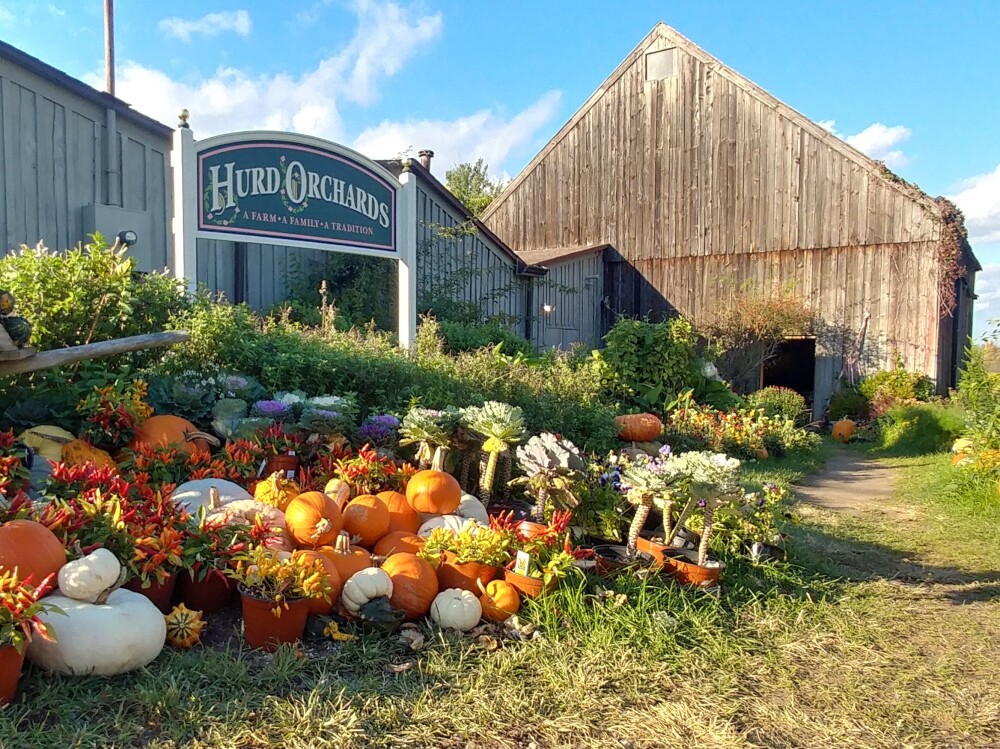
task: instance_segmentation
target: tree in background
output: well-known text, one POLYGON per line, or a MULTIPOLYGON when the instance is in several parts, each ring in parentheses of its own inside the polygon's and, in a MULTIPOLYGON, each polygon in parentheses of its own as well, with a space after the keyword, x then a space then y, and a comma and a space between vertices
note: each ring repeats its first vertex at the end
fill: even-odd
POLYGON ((502 191, 507 184, 501 180, 495 179, 488 176, 488 167, 483 158, 479 158, 474 164, 469 162, 461 163, 446 171, 446 187, 457 198, 477 217, 481 216, 486 209, 502 191))

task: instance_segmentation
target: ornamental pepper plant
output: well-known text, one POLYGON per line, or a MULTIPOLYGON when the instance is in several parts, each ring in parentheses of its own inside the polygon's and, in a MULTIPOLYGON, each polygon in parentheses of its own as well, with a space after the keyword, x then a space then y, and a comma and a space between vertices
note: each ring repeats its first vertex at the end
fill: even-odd
POLYGON ((30 576, 23 581, 19 580, 15 572, 11 570, 0 573, 0 647, 13 646, 18 653, 23 653, 26 645, 35 634, 49 641, 55 641, 51 628, 39 618, 40 614, 48 612, 62 612, 57 608, 39 600, 54 588, 55 574, 50 574, 36 588, 30 576))

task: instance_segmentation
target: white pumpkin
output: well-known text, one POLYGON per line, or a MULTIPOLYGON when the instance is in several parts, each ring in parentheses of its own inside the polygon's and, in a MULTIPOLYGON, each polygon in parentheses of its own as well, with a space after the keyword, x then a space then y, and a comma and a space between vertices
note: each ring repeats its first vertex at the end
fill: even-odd
POLYGON ((472 592, 457 588, 451 588, 439 593, 432 602, 430 613, 432 620, 441 627, 455 629, 463 632, 471 630, 478 624, 482 616, 482 607, 480 601, 472 592))
POLYGON ((350 577, 344 585, 342 593, 342 602, 344 607, 349 613, 357 615, 360 611, 361 607, 370 601, 380 597, 391 598, 393 591, 393 583, 388 574, 380 568, 372 567, 361 570, 350 577))
POLYGON ((473 520, 457 515, 440 515, 431 518, 424 522, 420 527, 417 534, 422 537, 426 537, 430 535, 431 531, 437 528, 445 528, 457 534, 463 531, 467 526, 477 524, 473 520))
POLYGON ((458 516, 473 520, 483 525, 489 525, 489 516, 486 508, 478 498, 470 494, 463 493, 460 503, 454 514, 458 516))
POLYGON ((343 507, 351 498, 351 488, 346 482, 338 478, 331 478, 324 487, 324 494, 334 501, 339 507, 343 507))
POLYGON ((54 463, 62 462, 62 449, 64 445, 77 439, 73 434, 59 427, 50 425, 42 425, 33 427, 23 432, 18 436, 18 440, 26 445, 43 458, 54 463))
POLYGON ((79 559, 66 563, 59 571, 57 576, 59 591, 65 597, 92 604, 100 594, 119 583, 122 567, 116 556, 109 549, 99 548, 91 553, 79 559))
POLYGON ((66 614, 45 611, 40 618, 50 626, 57 642, 51 642, 35 636, 27 647, 27 657, 32 663, 49 672, 75 676, 91 675, 112 676, 143 667, 154 661, 163 648, 166 637, 166 623, 163 615, 145 595, 118 588, 101 604, 82 602, 55 593, 44 600, 66 614))
POLYGON ((209 514, 217 508, 212 506, 211 489, 216 488, 218 492, 218 502, 220 507, 235 501, 252 499, 252 495, 243 487, 231 481, 211 478, 188 481, 177 486, 171 496, 176 504, 194 514, 203 506, 209 514))

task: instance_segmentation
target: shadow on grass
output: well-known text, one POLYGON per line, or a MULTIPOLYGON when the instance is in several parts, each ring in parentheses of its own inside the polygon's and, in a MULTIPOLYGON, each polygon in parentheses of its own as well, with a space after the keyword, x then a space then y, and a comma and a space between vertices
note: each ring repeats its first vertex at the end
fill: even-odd
POLYGON ((955 566, 941 566, 920 561, 918 552, 873 541, 834 533, 830 528, 814 524, 805 524, 791 529, 790 562, 821 576, 848 581, 863 581, 884 580, 915 587, 932 585, 949 586, 978 586, 970 590, 943 590, 939 597, 951 600, 956 604, 992 600, 1000 595, 1000 571, 963 569, 955 566))

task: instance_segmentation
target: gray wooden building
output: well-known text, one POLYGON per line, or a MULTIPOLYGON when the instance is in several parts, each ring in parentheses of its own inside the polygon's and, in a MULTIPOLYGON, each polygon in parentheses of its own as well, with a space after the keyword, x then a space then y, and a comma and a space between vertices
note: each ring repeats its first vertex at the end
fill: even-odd
MULTIPOLYGON (((41 241, 52 249, 71 248, 97 230, 112 240, 120 230, 137 231, 140 241, 129 249, 144 271, 171 268, 172 181, 170 159, 173 129, 131 109, 126 103, 88 85, 0 41, 0 251, 9 252, 24 244, 32 246, 41 241)), ((427 164, 413 159, 410 168, 417 178, 418 294, 444 290, 456 300, 478 307, 483 318, 497 318, 532 336, 536 321, 529 311, 529 300, 537 286, 543 289, 546 271, 523 260, 463 206, 431 173, 427 164)), ((324 251, 200 239, 197 244, 197 282, 232 299, 262 310, 286 299, 290 279, 324 262, 324 251)), ((400 162, 382 162, 398 174, 400 162)), ((191 119, 197 131, 197 112, 191 119)))
MULTIPOLYGON (((953 384, 971 328, 975 272, 980 268, 966 239, 960 213, 947 200, 931 198, 729 68, 662 23, 638 45, 484 213, 484 221, 526 260, 560 268, 561 274, 601 285, 602 331, 619 315, 661 318, 679 312, 698 322, 709 322, 721 303, 749 282, 760 292, 791 288, 814 309, 818 321, 814 334, 793 344, 796 369, 809 380, 799 387, 812 397, 817 413, 825 405, 866 316, 871 319, 863 356, 868 369, 891 367, 897 353, 908 368, 930 375, 942 391, 953 384), (594 270, 595 249, 604 247, 601 271, 594 270)), ((557 311, 578 296, 549 302, 557 311)))

